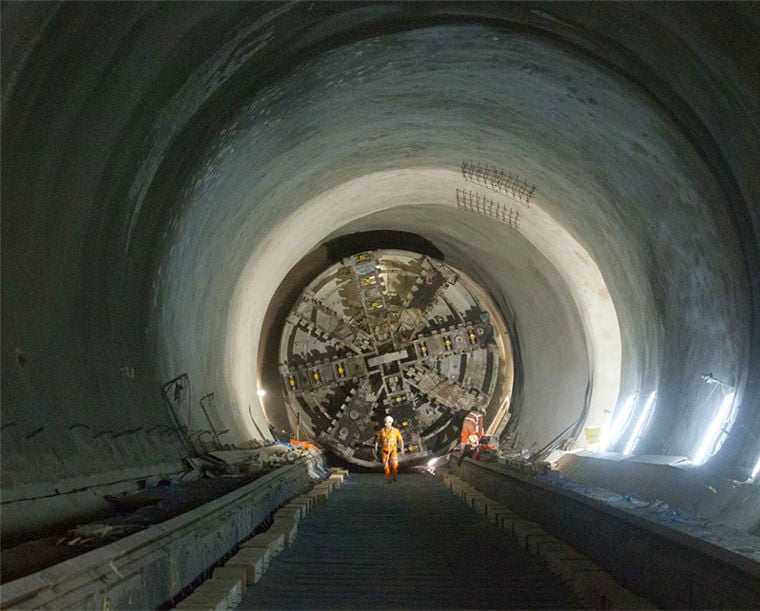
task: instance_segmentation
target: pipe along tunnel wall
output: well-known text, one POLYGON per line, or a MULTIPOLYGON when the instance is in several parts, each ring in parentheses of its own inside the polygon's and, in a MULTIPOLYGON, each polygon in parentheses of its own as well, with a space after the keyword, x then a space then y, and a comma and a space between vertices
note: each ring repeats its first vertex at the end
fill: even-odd
POLYGON ((305 3, 278 6, 266 3, 10 3, 2 8, 2 533, 16 534, 102 506, 102 493, 152 475, 180 470, 188 449, 177 429, 216 429, 225 444, 272 438, 268 425, 287 422, 272 387, 263 399, 257 391, 278 365, 260 357, 271 299, 299 261, 313 257, 314 276, 322 270, 322 244, 358 232, 384 230, 417 234, 490 293, 514 334, 516 380, 505 444, 535 450, 556 440, 581 448, 593 443, 583 429, 608 429, 611 414, 633 393, 657 393, 655 407, 635 453, 691 457, 719 407, 721 394, 699 377, 707 372, 736 390, 734 424, 720 452, 701 469, 746 480, 760 454, 759 228, 758 14, 753 4, 670 5, 305 3), (467 177, 463 161, 509 172, 534 190, 530 200, 467 177), (189 375, 175 414, 162 402, 161 385, 185 372, 189 375), (208 423, 197 402, 211 392, 206 404, 208 423))

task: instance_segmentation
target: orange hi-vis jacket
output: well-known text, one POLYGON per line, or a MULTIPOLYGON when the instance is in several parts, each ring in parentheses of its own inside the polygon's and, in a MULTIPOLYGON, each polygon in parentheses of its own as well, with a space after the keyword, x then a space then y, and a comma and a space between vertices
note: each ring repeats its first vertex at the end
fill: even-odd
POLYGON ((478 438, 483 435, 483 415, 475 410, 471 410, 464 419, 461 435, 461 443, 463 444, 467 443, 469 435, 477 435, 478 438))
POLYGON ((402 443, 403 440, 399 430, 393 426, 389 429, 384 428, 379 431, 377 437, 377 442, 382 444, 382 451, 392 451, 397 449, 398 444, 402 443))

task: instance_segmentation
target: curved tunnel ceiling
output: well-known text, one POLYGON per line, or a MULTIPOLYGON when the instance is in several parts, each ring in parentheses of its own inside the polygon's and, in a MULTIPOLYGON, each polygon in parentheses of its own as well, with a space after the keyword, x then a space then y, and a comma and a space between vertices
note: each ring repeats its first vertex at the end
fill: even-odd
MULTIPOLYGON (((494 270, 488 284, 517 318, 525 380, 521 424, 523 445, 540 447, 582 416, 592 379, 603 377, 594 398, 609 390, 593 424, 604 425, 602 413, 613 409, 620 377, 615 315, 595 316, 609 293, 620 312, 625 354, 622 375, 628 391, 659 392, 660 420, 678 409, 692 409, 683 387, 698 387, 701 369, 718 370, 712 362, 689 363, 669 351, 679 346, 664 340, 664 326, 672 326, 687 342, 701 336, 734 374, 747 352, 747 329, 735 324, 747 318, 747 303, 700 303, 698 315, 688 313, 695 273, 708 293, 726 294, 725 277, 741 282, 742 262, 726 216, 705 224, 699 210, 721 205, 721 191, 690 144, 640 89, 599 66, 537 36, 517 33, 506 36, 478 24, 423 28, 343 45, 306 62, 256 95, 217 130, 204 152, 203 163, 188 180, 170 256, 159 267, 157 326, 167 358, 221 349, 216 337, 227 336, 224 354, 231 403, 258 407, 253 357, 266 304, 292 264, 348 223, 388 209, 388 217, 376 216, 362 229, 407 229, 431 239, 434 232, 463 254, 460 269, 489 270, 489 258, 508 270, 516 238, 486 214, 481 220, 457 206, 457 189, 474 192, 522 213, 519 232, 548 254, 552 272, 521 271, 531 277, 512 280, 494 270), (466 182, 460 170, 463 159, 484 160, 537 186, 531 207, 466 182), (195 309, 178 318, 175 304, 203 304, 208 294, 228 296, 235 287, 225 329, 215 309, 195 309), (402 224, 402 210, 429 203, 443 208, 402 224), (226 260, 225 273, 216 273, 205 287, 194 280, 199 269, 217 268, 218 256, 226 260), (670 299, 656 303, 657 282, 666 283, 670 299), (668 236, 677 229, 690 237, 690 247, 668 236), (576 237, 576 249, 560 244, 562 232, 576 237), (607 344, 600 354, 587 353, 593 339, 607 344), (671 266, 665 278, 657 278, 661 258, 671 266), (605 326, 593 338, 582 322, 605 326), (604 262, 606 281, 593 269, 595 261, 604 262), (654 233, 648 226, 655 207, 659 226, 654 233), (480 224, 478 232, 465 237, 469 226, 480 224), (716 322, 707 330, 701 322, 706 317, 716 322), (719 254, 711 247, 716 241, 725 243, 719 254)), ((687 454, 700 431, 670 430, 679 453, 687 454)), ((199 377, 209 374, 191 360, 181 366, 199 377)), ((169 359, 164 378, 177 368, 169 359)))
POLYGON ((29 456, 42 456, 36 480, 162 460, 183 452, 178 439, 155 436, 170 421, 156 388, 185 372, 192 387, 176 417, 191 429, 198 397, 214 392, 207 411, 229 443, 270 436, 269 426, 287 424, 283 399, 257 393, 279 368, 263 351, 270 332, 267 315, 282 283, 300 265, 311 269, 303 286, 334 263, 323 247, 341 236, 374 231, 407 232, 430 242, 449 264, 483 287, 505 320, 515 355, 514 415, 503 437, 517 447, 540 448, 565 433, 580 448, 590 442, 583 429, 608 428, 611 415, 632 393, 657 393, 655 407, 637 452, 690 455, 720 401, 699 376, 707 371, 737 390, 738 427, 725 464, 746 470, 758 451, 758 304, 757 195, 757 80, 748 77, 756 49, 743 53, 757 23, 737 12, 708 35, 702 25, 715 23, 712 8, 514 4, 264 4, 58 6, 4 8, 3 143, 3 397, 4 469, 20 482, 33 470, 29 456), (67 450, 61 460, 48 451, 52 436, 67 450))

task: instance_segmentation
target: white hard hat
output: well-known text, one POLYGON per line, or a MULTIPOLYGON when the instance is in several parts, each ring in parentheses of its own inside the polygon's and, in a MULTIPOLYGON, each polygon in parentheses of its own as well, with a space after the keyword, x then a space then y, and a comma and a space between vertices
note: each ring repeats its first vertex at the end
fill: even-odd
POLYGON ((392 423, 393 421, 393 420, 392 416, 389 415, 384 418, 384 422, 388 423, 388 422, 392 423))

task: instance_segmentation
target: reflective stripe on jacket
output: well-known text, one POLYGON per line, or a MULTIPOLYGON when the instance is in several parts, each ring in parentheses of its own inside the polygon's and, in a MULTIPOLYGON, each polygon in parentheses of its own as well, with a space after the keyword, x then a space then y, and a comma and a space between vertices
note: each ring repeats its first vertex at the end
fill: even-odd
POLYGON ((382 443, 382 450, 392 450, 397 448, 397 443, 399 444, 403 442, 400 431, 393 426, 389 429, 382 428, 378 433, 377 438, 378 443, 382 443))
POLYGON ((482 427, 483 415, 477 412, 470 411, 467 415, 464 420, 464 426, 476 434, 482 433, 482 427))

